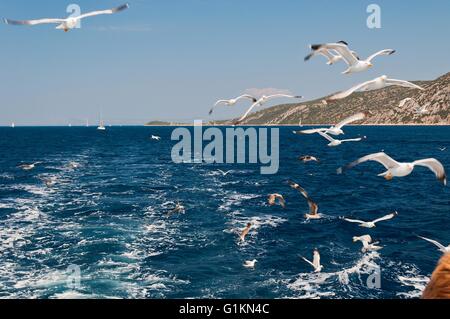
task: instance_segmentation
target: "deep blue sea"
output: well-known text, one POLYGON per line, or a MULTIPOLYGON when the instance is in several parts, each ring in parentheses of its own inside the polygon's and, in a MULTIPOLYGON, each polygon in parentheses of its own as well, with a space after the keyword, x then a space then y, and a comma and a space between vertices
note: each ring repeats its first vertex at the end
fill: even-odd
POLYGON ((280 128, 280 169, 277 175, 261 175, 258 164, 174 164, 171 159, 171 148, 175 143, 170 138, 173 127, 112 127, 101 133, 94 128, 0 128, 0 298, 418 298, 441 255, 435 246, 418 238, 417 234, 435 239, 447 246, 450 242, 450 190, 439 183, 431 171, 419 167, 409 176, 387 182, 377 175, 385 170, 377 163, 365 163, 342 175, 335 174, 337 168, 364 155, 382 150, 401 162, 435 156, 450 170, 450 127, 354 127, 346 127, 346 137, 367 136, 366 141, 329 148, 320 136, 301 136, 292 134, 293 127, 280 128), (304 187, 318 204, 325 219, 307 222, 302 216, 309 210, 306 201, 285 183, 290 178, 304 187), (397 218, 377 224, 376 228, 366 229, 342 220, 341 215, 370 221, 394 211, 399 211, 397 218), (352 236, 369 234, 384 247, 380 252, 361 253, 361 243, 353 243, 352 236), (312 268, 300 259, 301 255, 311 259, 314 247, 320 251, 324 268, 320 274, 312 273, 312 268), (266 205, 267 195, 275 192, 283 194, 287 203, 286 208, 266 205), (244 245, 238 241, 238 233, 250 221, 254 225, 244 245), (379 266, 381 287, 368 287, 367 280, 379 266), (165 214, 178 201, 186 207, 185 213, 169 217, 165 214), (320 157, 320 163, 303 164, 296 159, 306 154, 320 157), (17 165, 37 161, 43 162, 30 171, 20 170, 17 165), (70 279, 74 265, 80 269, 80 281, 75 284, 70 279), (243 268, 244 261, 258 259, 255 269, 243 268), (150 140, 151 134, 162 136, 162 141, 150 140), (47 187, 43 180, 54 180, 53 187, 47 187), (70 162, 78 163, 79 168, 68 167, 70 162), (232 171, 224 177, 218 170, 232 171))

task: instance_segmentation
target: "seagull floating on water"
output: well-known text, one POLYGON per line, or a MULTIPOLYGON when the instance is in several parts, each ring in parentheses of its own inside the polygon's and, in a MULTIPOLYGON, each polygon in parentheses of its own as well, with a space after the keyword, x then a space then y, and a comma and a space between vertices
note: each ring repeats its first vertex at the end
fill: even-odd
POLYGON ((41 162, 34 162, 36 163, 28 164, 22 164, 17 167, 21 168, 21 169, 26 171, 34 169, 36 166, 37 165, 43 163, 41 162))
POLYGON ((304 163, 315 161, 313 162, 319 162, 319 159, 313 156, 309 155, 305 155, 305 156, 298 157, 300 158, 298 159, 304 163))
POLYGON ((254 259, 250 261, 245 261, 245 263, 243 265, 244 267, 249 268, 255 268, 256 261, 257 262, 259 262, 255 259, 254 259))
POLYGON ((316 248, 313 253, 313 260, 312 262, 305 258, 306 257, 301 256, 302 259, 309 264, 314 268, 314 272, 319 273, 323 268, 323 267, 320 263, 320 254, 318 250, 316 248))
POLYGON ((261 106, 266 103, 270 100, 277 98, 285 98, 298 99, 302 99, 303 97, 302 96, 298 96, 286 94, 274 94, 270 95, 264 95, 251 105, 251 106, 241 118, 237 120, 234 124, 236 125, 242 122, 255 107, 260 106, 261 106))
POLYGON ((185 212, 185 208, 181 203, 177 203, 173 209, 167 213, 167 217, 169 217, 174 214, 177 213, 179 213, 184 214, 185 212))
POLYGON ((353 237, 353 242, 361 241, 363 245, 362 249, 361 250, 363 253, 371 251, 377 251, 382 249, 384 247, 379 246, 375 246, 379 243, 377 242, 373 242, 372 237, 369 235, 363 235, 363 236, 356 237, 358 236, 353 237))
POLYGON ((321 132, 331 135, 340 135, 345 134, 342 128, 347 125, 353 122, 362 120, 366 118, 367 114, 367 113, 360 112, 351 116, 346 118, 337 124, 329 128, 321 128, 305 130, 295 132, 293 133, 300 134, 313 134, 321 132))
POLYGON ((450 245, 449 245, 446 247, 437 241, 435 240, 429 239, 421 236, 417 236, 420 238, 433 244, 438 247, 441 252, 446 253, 450 253, 450 245))
POLYGON ((151 138, 153 140, 160 141, 161 139, 161 137, 159 136, 152 135, 151 138))
POLYGON ((268 197, 268 203, 270 206, 274 206, 276 203, 277 200, 278 202, 282 208, 285 208, 285 201, 284 197, 280 194, 274 193, 275 194, 270 194, 268 197))
POLYGON ((369 81, 362 83, 358 84, 347 90, 336 94, 326 99, 327 102, 331 102, 337 100, 343 99, 349 96, 355 92, 364 92, 368 91, 377 90, 390 86, 398 86, 415 89, 424 90, 425 89, 413 83, 406 81, 402 80, 390 79, 385 75, 379 77, 369 81))
POLYGON ((237 97, 233 99, 231 99, 225 100, 227 99, 218 100, 215 104, 213 108, 209 111, 209 115, 211 115, 216 107, 219 105, 232 106, 236 104, 238 102, 243 99, 248 99, 252 101, 252 103, 256 103, 257 102, 257 98, 249 94, 244 94, 242 95, 237 97))
POLYGON ((393 159, 383 152, 372 154, 363 157, 351 163, 344 167, 337 170, 338 175, 342 173, 344 169, 349 169, 367 161, 375 161, 383 165, 387 170, 387 171, 378 175, 383 177, 387 180, 391 180, 395 177, 403 177, 411 174, 416 166, 421 166, 426 167, 432 171, 436 175, 437 179, 445 185, 447 183, 445 170, 442 164, 437 160, 433 158, 418 160, 413 162, 405 163, 398 162, 393 159))
POLYGON ((288 185, 289 184, 291 188, 295 189, 307 200, 310 210, 309 214, 305 214, 305 218, 309 220, 310 219, 318 219, 322 218, 321 214, 318 213, 318 205, 311 199, 306 191, 298 184, 294 182, 290 181, 288 181, 288 185))
POLYGON ((393 218, 399 214, 396 212, 390 214, 372 221, 367 221, 357 220, 345 218, 342 219, 344 220, 351 223, 358 223, 360 227, 371 228, 372 228, 376 227, 376 223, 383 221, 389 220, 393 218))
POLYGON ((52 18, 48 18, 33 20, 26 20, 20 21, 8 19, 4 19, 4 23, 12 25, 27 25, 32 26, 42 24, 59 24, 55 29, 60 29, 66 32, 72 29, 76 28, 82 18, 83 19, 89 17, 100 15, 105 15, 114 14, 122 11, 129 8, 129 4, 125 4, 118 7, 111 9, 98 11, 88 12, 90 13, 81 14, 80 16, 64 18, 65 19, 55 18, 57 19, 52 18))
MULTIPOLYGON (((397 51, 391 49, 387 49, 379 51, 373 54, 366 59, 362 60, 358 57, 356 53, 350 50, 347 43, 344 41, 340 41, 336 43, 319 44, 311 45, 312 55, 316 51, 325 52, 322 50, 333 50, 339 53, 343 60, 348 64, 348 69, 342 73, 344 74, 348 74, 360 72, 367 70, 373 66, 372 61, 374 58, 380 55, 391 55, 397 51)), ((308 56, 304 59, 307 60, 308 56)))

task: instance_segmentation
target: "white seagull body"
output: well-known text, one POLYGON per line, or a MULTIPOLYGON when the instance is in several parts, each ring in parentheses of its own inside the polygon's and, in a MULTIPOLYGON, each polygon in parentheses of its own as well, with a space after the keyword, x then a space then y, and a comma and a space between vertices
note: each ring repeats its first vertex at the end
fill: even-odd
POLYGON ((449 245, 446 247, 440 243, 434 240, 430 239, 421 236, 417 236, 420 238, 433 244, 438 247, 441 252, 446 253, 450 253, 450 245, 449 245))
POLYGON ((376 227, 376 223, 383 221, 389 220, 393 218, 399 214, 396 212, 390 214, 372 221, 366 222, 368 221, 356 220, 352 219, 344 218, 345 221, 352 223, 358 223, 360 227, 371 228, 372 228, 376 227))
POLYGON ((424 90, 424 88, 410 82, 402 80, 390 79, 385 75, 379 77, 374 79, 357 85, 345 91, 336 94, 326 99, 327 102, 343 99, 349 96, 355 92, 364 92, 368 91, 377 90, 390 86, 400 86, 415 89, 424 90))
POLYGON ((387 171, 378 175, 383 177, 387 180, 390 180, 395 177, 402 177, 410 175, 413 171, 416 166, 421 166, 426 167, 432 171, 436 176, 439 181, 446 185, 446 173, 444 168, 442 164, 437 160, 433 158, 418 160, 408 163, 401 163, 396 161, 383 152, 372 154, 363 157, 349 164, 343 168, 338 169, 337 173, 340 174, 343 172, 343 169, 349 169, 361 163, 368 161, 375 161, 383 165, 387 170, 387 171))
POLYGON ((219 105, 232 106, 239 102, 240 100, 244 99, 248 99, 252 101, 252 103, 258 102, 257 101, 257 99, 253 96, 248 94, 244 94, 240 96, 233 99, 225 100, 226 99, 220 100, 218 100, 215 104, 213 108, 209 111, 209 115, 211 115, 213 112, 215 107, 216 107, 219 105))
POLYGON ((256 259, 249 261, 244 261, 246 262, 242 265, 246 268, 255 268, 255 265, 257 261, 256 259))
POLYGON ((220 173, 224 176, 226 176, 232 172, 232 170, 226 171, 226 172, 222 170, 218 169, 219 174, 220 173))
POLYGON ((373 241, 370 235, 362 235, 364 236, 355 237, 357 236, 353 237, 353 242, 361 241, 363 245, 362 251, 363 253, 371 251, 377 251, 382 249, 384 247, 378 246, 377 247, 378 242, 373 242, 373 241))
POLYGON ((123 5, 112 9, 97 11, 89 12, 76 17, 70 17, 61 19, 59 18, 48 18, 33 20, 26 20, 20 21, 8 19, 4 19, 4 23, 12 25, 27 25, 32 26, 42 24, 57 24, 56 29, 60 29, 66 32, 72 29, 76 28, 80 20, 89 17, 100 15, 107 15, 116 13, 124 10, 130 7, 127 3, 123 5))
POLYGON ((27 171, 29 170, 33 170, 36 166, 37 165, 41 163, 42 162, 34 162, 36 163, 28 164, 24 164, 17 166, 23 170, 27 171))
POLYGON ((153 140, 160 141, 161 139, 161 137, 159 136, 152 135, 151 138, 153 140))
POLYGON ((356 53, 350 50, 347 43, 342 41, 335 43, 321 44, 311 45, 310 47, 312 51, 325 50, 333 50, 337 52, 348 65, 348 69, 342 73, 344 74, 348 74, 366 71, 373 66, 372 61, 374 58, 380 55, 390 55, 396 52, 395 50, 389 49, 382 50, 375 53, 370 56, 365 60, 361 60, 356 54, 356 53))
POLYGON ((323 267, 320 263, 320 254, 318 250, 314 250, 313 256, 313 260, 312 262, 305 258, 306 257, 301 256, 302 259, 309 264, 314 268, 314 272, 319 273, 323 268, 323 267))
POLYGON ((333 138, 325 133, 321 132, 319 132, 319 134, 330 142, 328 145, 330 147, 336 147, 340 145, 345 142, 358 142, 362 140, 362 138, 347 139, 339 140, 333 138))
POLYGON ((261 106, 270 100, 277 98, 285 98, 300 99, 304 97, 300 96, 297 96, 286 94, 275 94, 271 95, 264 95, 251 105, 251 106, 241 118, 234 123, 238 124, 243 121, 254 108, 258 106, 261 106))
POLYGON ((358 121, 365 119, 367 115, 366 114, 361 112, 362 113, 358 113, 346 118, 337 124, 329 128, 322 128, 306 130, 295 132, 297 134, 313 134, 322 132, 323 133, 330 135, 335 135, 335 136, 339 135, 344 134, 342 128, 347 125, 353 122, 358 121))

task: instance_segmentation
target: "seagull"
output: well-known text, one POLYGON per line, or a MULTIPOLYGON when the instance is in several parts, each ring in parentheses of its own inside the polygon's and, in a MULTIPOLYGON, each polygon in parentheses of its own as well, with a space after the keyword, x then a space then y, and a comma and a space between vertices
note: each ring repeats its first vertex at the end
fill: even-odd
POLYGON ((310 162, 313 161, 315 162, 319 162, 319 159, 313 156, 309 155, 305 155, 305 156, 298 157, 300 158, 298 159, 304 163, 310 162))
POLYGON ((125 4, 118 7, 112 9, 97 11, 86 13, 76 17, 70 17, 63 19, 43 18, 45 19, 31 20, 18 21, 16 20, 4 19, 4 23, 12 25, 27 25, 32 26, 42 24, 59 24, 55 29, 60 29, 66 32, 72 29, 76 28, 80 20, 89 17, 100 15, 110 14, 114 14, 122 11, 129 8, 129 4, 125 4))
POLYGON ((67 166, 69 169, 75 169, 79 167, 80 165, 79 163, 73 162, 69 162, 67 166))
POLYGON ((36 166, 37 165, 41 163, 42 162, 34 162, 36 163, 28 164, 24 164, 17 166, 20 168, 26 171, 34 169, 36 166))
MULTIPOLYGON (((313 56, 321 55, 327 58, 327 65, 332 65, 344 59, 342 55, 341 55, 335 50, 330 50, 323 48, 319 48, 318 50, 314 50, 303 59, 306 61, 310 60, 313 56)), ((357 56, 357 52, 352 51, 353 55, 357 56)))
POLYGON ((280 194, 274 193, 275 194, 270 194, 268 197, 268 203, 270 206, 274 206, 275 205, 277 200, 278 200, 278 202, 282 208, 285 208, 285 201, 284 197, 280 194))
POLYGON ((328 103, 329 102, 346 98, 355 92, 359 92, 375 90, 381 89, 390 86, 399 86, 421 90, 425 90, 425 89, 417 85, 407 81, 402 80, 390 79, 385 75, 374 79, 357 85, 345 91, 336 94, 326 99, 328 103))
POLYGON ((371 251, 377 251, 382 249, 384 247, 379 246, 375 246, 379 243, 377 242, 372 242, 372 239, 370 235, 362 235, 364 236, 354 237, 353 238, 353 242, 361 241, 363 245, 362 251, 363 253, 371 251))
POLYGON ((245 261, 245 263, 243 265, 244 267, 249 268, 255 268, 256 261, 257 262, 259 262, 255 259, 250 261, 245 261))
POLYGON ((43 181, 48 188, 52 188, 56 183, 57 182, 53 179, 43 179, 43 181))
POLYGON ((215 103, 214 107, 209 111, 209 115, 211 115, 213 112, 215 107, 222 104, 222 105, 231 106, 235 105, 238 102, 243 99, 249 99, 253 102, 251 103, 256 103, 257 101, 257 99, 253 96, 248 94, 244 94, 242 95, 237 97, 233 99, 225 100, 226 99, 219 100, 215 103))
POLYGON ((340 145, 345 142, 358 142, 364 139, 362 138, 346 139, 340 140, 334 139, 330 136, 325 133, 321 132, 319 132, 319 134, 330 142, 328 145, 330 147, 336 147, 340 145))
POLYGON ((445 170, 442 164, 437 160, 433 158, 418 160, 408 163, 401 163, 396 161, 383 152, 372 154, 363 157, 351 163, 344 167, 337 170, 338 175, 342 173, 344 169, 349 169, 361 163, 368 161, 375 161, 383 165, 387 170, 387 171, 378 175, 383 177, 387 180, 391 180, 395 177, 402 177, 410 175, 416 166, 423 166, 428 168, 436 175, 437 179, 445 185, 447 184, 445 170))
POLYGON ((250 224, 249 222, 246 227, 245 227, 241 233, 240 237, 240 241, 243 242, 245 241, 245 238, 248 234, 252 226, 251 222, 250 224))
POLYGON ((444 151, 448 148, 444 147, 439 147, 439 150, 443 152, 444 151))
POLYGON ((169 217, 174 214, 177 213, 183 213, 181 214, 185 213, 185 208, 182 204, 178 203, 177 203, 174 209, 173 209, 167 213, 168 218, 169 217))
POLYGON ((360 72, 367 70, 373 66, 372 61, 374 58, 380 55, 391 55, 397 51, 391 49, 387 49, 379 51, 373 54, 366 59, 362 60, 353 52, 348 48, 348 44, 344 41, 340 41, 336 43, 320 44, 311 45, 310 47, 313 52, 316 51, 325 49, 326 50, 334 50, 340 54, 344 60, 349 66, 347 70, 342 73, 344 74, 348 74, 360 72))
POLYGON ((224 176, 226 176, 232 172, 232 170, 226 171, 225 171, 218 169, 217 171, 223 175, 224 176))
POLYGON ((304 98, 301 96, 297 96, 286 94, 275 94, 271 95, 264 95, 251 105, 251 106, 241 118, 237 120, 234 124, 236 125, 242 122, 255 107, 260 106, 261 106, 270 100, 277 98, 285 98, 300 99, 304 98))
POLYGON ((358 223, 360 227, 371 228, 373 228, 377 226, 375 224, 381 221, 389 220, 393 218, 399 214, 396 212, 390 214, 372 221, 366 222, 366 221, 343 218, 343 220, 344 220, 351 223, 358 223))
POLYGON ((426 105, 424 106, 418 106, 414 109, 414 113, 418 115, 423 115, 429 113, 428 109, 427 111, 427 107, 426 105))
POLYGON ((153 140, 160 141, 161 139, 161 137, 159 136, 152 135, 151 138, 153 140))
POLYGON ((305 258, 306 257, 301 256, 302 259, 309 264, 314 268, 314 272, 317 273, 322 272, 320 271, 324 268, 323 267, 320 263, 320 255, 318 250, 316 248, 313 253, 313 260, 312 262, 305 258))
POLYGON ((441 252, 446 253, 450 253, 450 245, 449 245, 446 247, 440 243, 434 240, 430 239, 421 236, 417 236, 420 238, 433 244, 438 247, 441 252))
POLYGON ((366 118, 367 117, 367 113, 360 112, 351 116, 346 118, 337 124, 329 128, 322 128, 306 130, 294 132, 294 133, 299 134, 313 134, 321 132, 331 135, 340 135, 344 134, 342 128, 347 125, 353 122, 362 120, 366 118))
POLYGON ((301 195, 306 198, 307 201, 310 209, 310 213, 304 215, 307 220, 312 219, 318 219, 322 218, 321 214, 318 213, 318 205, 311 199, 306 191, 299 185, 294 182, 290 181, 288 181, 288 185, 289 184, 291 188, 298 190, 301 195))

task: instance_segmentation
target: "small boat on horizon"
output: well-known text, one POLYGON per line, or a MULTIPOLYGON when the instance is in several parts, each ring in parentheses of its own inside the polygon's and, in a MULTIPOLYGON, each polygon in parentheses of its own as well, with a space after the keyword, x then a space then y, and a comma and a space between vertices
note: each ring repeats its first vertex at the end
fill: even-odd
POLYGON ((15 123, 13 121, 11 124, 11 128, 15 128, 15 123))
POLYGON ((106 130, 106 128, 104 124, 102 110, 100 113, 100 124, 97 129, 97 130, 104 131, 106 130))

